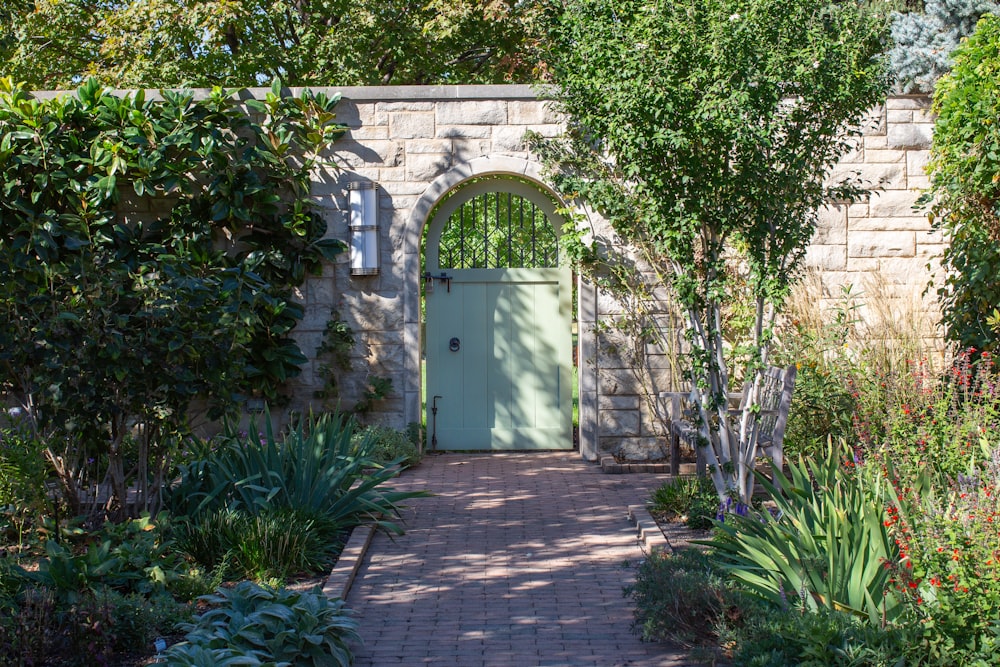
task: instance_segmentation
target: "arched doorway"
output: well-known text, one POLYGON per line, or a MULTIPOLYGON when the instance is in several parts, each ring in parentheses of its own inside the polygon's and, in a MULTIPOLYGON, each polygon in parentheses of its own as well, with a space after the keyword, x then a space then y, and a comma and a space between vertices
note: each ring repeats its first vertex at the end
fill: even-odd
POLYGON ((569 268, 559 266, 558 233, 563 219, 556 213, 556 202, 534 182, 505 175, 483 175, 456 185, 439 200, 429 217, 426 237, 424 273, 426 331, 424 343, 427 384, 425 397, 429 443, 432 449, 447 450, 572 449, 572 282, 569 268))

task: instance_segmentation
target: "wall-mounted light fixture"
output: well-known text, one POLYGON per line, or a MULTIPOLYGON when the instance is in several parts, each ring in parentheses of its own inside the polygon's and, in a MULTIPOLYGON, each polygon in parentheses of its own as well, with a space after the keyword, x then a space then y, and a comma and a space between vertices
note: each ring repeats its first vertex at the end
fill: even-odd
POLYGON ((348 184, 351 238, 350 243, 350 262, 352 275, 376 275, 379 271, 379 246, 377 184, 370 181, 354 181, 348 184))

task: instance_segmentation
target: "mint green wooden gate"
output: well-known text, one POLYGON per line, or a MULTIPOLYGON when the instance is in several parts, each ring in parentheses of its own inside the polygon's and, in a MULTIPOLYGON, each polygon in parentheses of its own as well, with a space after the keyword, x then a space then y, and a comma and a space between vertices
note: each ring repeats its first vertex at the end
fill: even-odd
POLYGON ((555 216, 551 202, 531 186, 517 181, 486 181, 465 187, 441 205, 429 228, 426 255, 426 389, 427 423, 433 446, 440 450, 516 450, 572 448, 571 279, 570 269, 557 267, 556 236, 544 213, 555 216))

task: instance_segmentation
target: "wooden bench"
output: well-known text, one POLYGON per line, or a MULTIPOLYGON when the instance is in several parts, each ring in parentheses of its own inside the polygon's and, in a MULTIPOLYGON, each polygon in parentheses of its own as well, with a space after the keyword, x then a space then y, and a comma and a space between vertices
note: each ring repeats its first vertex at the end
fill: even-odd
MULTIPOLYGON (((785 368, 769 367, 764 370, 759 389, 758 402, 760 409, 758 416, 758 455, 771 457, 774 469, 780 470, 783 465, 783 438, 787 422, 797 370, 795 364, 785 368)), ((690 394, 686 392, 661 392, 658 397, 666 402, 665 408, 668 416, 671 460, 671 474, 675 476, 679 474, 681 442, 685 442, 696 451, 696 471, 699 476, 706 474, 706 459, 702 448, 698 446, 698 429, 692 417, 694 408, 690 404, 690 394)), ((743 410, 747 387, 743 391, 729 394, 730 414, 737 418, 743 410)))

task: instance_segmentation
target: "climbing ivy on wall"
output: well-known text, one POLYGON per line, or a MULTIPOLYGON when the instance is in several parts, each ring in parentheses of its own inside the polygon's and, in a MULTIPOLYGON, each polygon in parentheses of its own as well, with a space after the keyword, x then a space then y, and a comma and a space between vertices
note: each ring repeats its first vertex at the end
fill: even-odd
POLYGON ((184 434, 191 401, 204 398, 218 416, 250 393, 278 400, 282 381, 297 374, 306 357, 288 336, 303 314, 291 293, 311 269, 345 249, 341 242, 324 238, 326 226, 310 202, 309 179, 324 149, 347 131, 334 120, 337 98, 309 92, 293 97, 283 95, 278 82, 263 99, 242 101, 218 87, 202 100, 187 92, 162 91, 156 100, 140 92, 119 97, 90 79, 73 94, 42 100, 9 79, 0 79, 0 319, 0 386, 21 403, 23 418, 61 479, 67 502, 75 504, 80 483, 110 481, 119 506, 129 479, 137 481, 146 508, 152 505, 172 448, 184 434))

